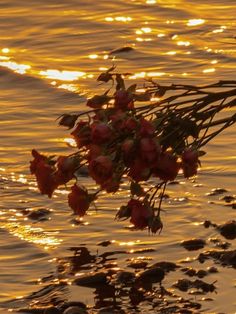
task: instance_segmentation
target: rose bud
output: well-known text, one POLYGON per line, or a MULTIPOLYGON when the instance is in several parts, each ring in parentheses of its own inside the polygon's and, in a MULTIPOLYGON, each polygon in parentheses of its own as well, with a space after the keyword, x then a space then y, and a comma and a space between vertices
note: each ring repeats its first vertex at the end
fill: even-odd
POLYGON ((89 123, 85 121, 79 121, 75 128, 71 133, 71 134, 74 138, 78 147, 79 148, 80 148, 89 144, 91 140, 91 129, 89 123))
POLYGON ((134 105, 133 101, 133 97, 132 93, 129 92, 125 90, 117 90, 114 96, 114 106, 115 108, 123 110, 132 109, 134 105))
POLYGON ((89 173, 90 175, 98 184, 102 184, 106 181, 112 177, 113 171, 113 164, 111 159, 107 156, 98 156, 98 157, 90 161, 89 166, 89 173))
POLYGON ((139 135, 142 137, 150 137, 154 136, 155 130, 155 128, 151 121, 144 119, 146 118, 141 118, 140 121, 140 126, 139 135))
POLYGON ((131 139, 126 139, 121 145, 121 150, 123 154, 123 158, 125 163, 127 166, 131 164, 129 163, 132 163, 135 157, 136 153, 136 148, 135 141, 131 139))
POLYGON ((160 154, 159 160, 157 164, 153 169, 153 174, 160 178, 161 180, 166 181, 173 181, 176 177, 179 171, 180 167, 180 165, 177 160, 177 157, 172 155, 171 153, 165 152, 160 154))
POLYGON ((110 116, 110 118, 112 126, 115 130, 122 130, 123 126, 123 123, 124 121, 127 117, 126 113, 120 110, 118 110, 110 116))
POLYGON ((182 161, 185 163, 191 164, 198 163, 198 151, 196 150, 190 149, 186 149, 182 154, 182 161))
POLYGON ((88 161, 92 161, 91 160, 96 158, 101 155, 103 150, 101 146, 99 145, 93 144, 91 144, 88 146, 89 150, 87 157, 88 161))
POLYGON ((149 207, 148 207, 138 200, 131 199, 128 203, 127 207, 131 209, 131 217, 130 222, 138 229, 143 229, 148 226, 148 222, 152 213, 149 207))
POLYGON ((107 124, 103 123, 94 123, 91 127, 91 138, 93 143, 96 144, 103 144, 111 140, 112 139, 112 135, 113 133, 111 129, 107 124))
POLYGON ((141 159, 137 158, 133 161, 133 162, 131 166, 128 174, 134 181, 138 182, 143 181, 147 181, 149 178, 151 174, 151 171, 147 166, 141 159))
POLYGON ((75 184, 71 187, 71 191, 68 195, 68 203, 71 209, 73 210, 74 214, 81 216, 84 216, 89 207, 91 202, 90 197, 87 190, 83 187, 79 186, 76 184, 75 184))
POLYGON ((58 184, 55 179, 54 172, 55 172, 55 168, 47 163, 47 161, 43 160, 41 160, 37 165, 35 172, 36 179, 38 188, 41 193, 41 194, 45 194, 49 196, 47 197, 51 197, 54 191, 58 186, 58 184))
POLYGON ((65 184, 71 180, 74 176, 74 173, 79 165, 79 159, 74 156, 59 156, 57 160, 57 170, 55 173, 55 179, 58 184, 65 184))
POLYGON ((183 152, 182 157, 182 167, 185 179, 193 176, 197 174, 198 164, 199 161, 198 156, 198 151, 196 150, 191 149, 187 149, 183 152))
POLYGON ((129 117, 129 118, 123 121, 122 126, 121 128, 129 132, 135 131, 136 130, 138 126, 138 122, 137 119, 136 119, 133 117, 129 117))
POLYGON ((34 158, 34 160, 30 161, 30 170, 31 174, 35 174, 37 167, 40 161, 46 161, 47 159, 47 157, 39 153, 37 150, 33 149, 31 153, 34 158))
POLYGON ((140 140, 139 146, 139 150, 141 158, 141 159, 149 165, 152 165, 158 161, 161 152, 161 148, 156 139, 145 137, 140 140))

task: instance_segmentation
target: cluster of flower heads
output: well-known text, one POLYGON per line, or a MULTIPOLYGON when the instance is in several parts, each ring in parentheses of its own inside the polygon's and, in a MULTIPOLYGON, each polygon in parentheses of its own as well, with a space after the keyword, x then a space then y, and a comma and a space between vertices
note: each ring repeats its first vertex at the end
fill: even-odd
MULTIPOLYGON (((122 76, 118 74, 111 74, 111 69, 99 76, 99 80, 105 82, 113 79, 116 83, 115 92, 110 96, 106 93, 102 95, 96 95, 87 101, 87 106, 93 109, 81 114, 66 114, 60 117, 60 125, 65 126, 72 130, 71 135, 75 140, 77 147, 76 152, 68 156, 48 157, 33 149, 32 154, 34 158, 30 164, 31 173, 35 175, 40 192, 51 197, 54 191, 61 185, 67 184, 70 180, 75 180, 68 195, 68 203, 74 213, 80 216, 85 215, 91 204, 98 196, 100 191, 105 191, 113 194, 119 190, 121 183, 125 180, 130 182, 130 191, 131 197, 126 206, 121 206, 116 216, 117 219, 129 219, 136 229, 148 228, 151 232, 155 233, 163 227, 160 216, 162 196, 167 182, 175 180, 180 170, 186 178, 196 175, 199 164, 199 152, 193 146, 188 144, 187 139, 190 135, 182 132, 183 135, 179 142, 177 133, 172 135, 173 141, 166 135, 166 130, 157 113, 149 115, 143 114, 135 104, 138 98, 135 84, 126 89, 122 76), (85 187, 81 185, 78 176, 78 170, 82 167, 87 167, 89 176, 97 183, 98 189, 96 193, 90 193, 85 187), (157 185, 145 190, 142 185, 151 178, 156 178, 157 185), (159 200, 156 206, 156 199, 159 200)), ((166 123, 167 129, 171 123, 166 123)))

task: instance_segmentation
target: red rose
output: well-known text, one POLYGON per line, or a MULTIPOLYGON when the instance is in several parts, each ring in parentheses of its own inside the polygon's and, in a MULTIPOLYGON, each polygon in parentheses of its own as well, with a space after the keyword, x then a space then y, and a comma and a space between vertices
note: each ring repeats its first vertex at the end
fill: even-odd
POLYGON ((149 207, 143 204, 141 201, 132 199, 128 202, 127 206, 131 211, 131 217, 130 222, 138 229, 143 229, 148 226, 148 223, 152 213, 149 207))
POLYGON ((154 136, 155 130, 155 128, 151 121, 144 119, 146 118, 141 118, 140 121, 140 128, 139 133, 141 137, 150 137, 154 136))
POLYGON ((109 193, 113 193, 117 192, 119 188, 120 182, 118 179, 114 178, 111 178, 109 179, 102 184, 101 187, 102 189, 109 193))
POLYGON ((38 163, 35 173, 36 179, 38 188, 41 193, 41 194, 45 194, 49 196, 47 197, 51 197, 54 191, 58 186, 58 184, 56 180, 55 181, 54 171, 55 173, 55 168, 48 164, 46 161, 42 160, 38 163))
POLYGON ((102 144, 106 143, 106 142, 111 140, 112 136, 112 131, 110 127, 104 123, 94 123, 91 127, 91 138, 93 143, 96 144, 102 144))
POLYGON ((133 98, 133 94, 125 90, 117 90, 114 96, 114 107, 120 109, 124 110, 131 109, 134 107, 133 98))
POLYGON ((135 141, 131 139, 127 139, 122 143, 121 148, 121 150, 123 154, 124 163, 128 166, 131 164, 135 157, 136 152, 136 148, 135 141))
POLYGON ((41 154, 33 148, 32 153, 33 158, 34 156, 34 160, 30 162, 30 169, 31 173, 35 175, 37 183, 38 188, 41 193, 41 194, 45 194, 49 197, 51 197, 54 191, 58 186, 59 185, 56 180, 54 175, 55 171, 55 167, 49 164, 48 159, 47 157, 41 154))
POLYGON ((71 191, 68 195, 68 203, 71 209, 73 210, 74 214, 76 214, 80 216, 84 216, 90 205, 90 198, 87 190, 83 187, 82 187, 75 184, 71 187, 71 191))
POLYGON ((37 150, 33 149, 31 153, 34 158, 34 160, 30 161, 30 170, 31 174, 35 174, 37 167, 41 160, 42 161, 46 161, 47 159, 47 157, 39 153, 37 150))
POLYGON ((112 126, 115 130, 121 130, 123 126, 123 123, 127 116, 126 113, 120 110, 116 110, 115 112, 110 115, 110 118, 112 126))
POLYGON ((185 179, 186 178, 191 177, 197 174, 198 164, 198 152, 197 150, 187 149, 183 152, 182 157, 182 167, 185 179))
POLYGON ((153 167, 153 174, 160 178, 161 180, 166 181, 173 181, 176 177, 178 173, 180 168, 180 164, 177 161, 177 157, 173 156, 171 153, 165 152, 163 153, 161 153, 159 159, 157 166, 156 165, 154 169, 153 167))
POLYGON ((182 161, 185 163, 193 164, 198 162, 198 152, 197 150, 187 149, 182 153, 182 161))
POLYGON ((91 129, 89 123, 85 121, 79 121, 76 127, 71 133, 71 134, 74 138, 78 147, 79 148, 80 148, 87 145, 91 142, 91 129))
POLYGON ((105 156, 101 155, 103 156, 98 156, 98 157, 90 161, 89 166, 89 173, 92 178, 99 184, 103 184, 106 181, 112 177, 113 171, 113 164, 111 160, 108 156, 105 156))
POLYGON ((158 143, 155 139, 147 137, 140 139, 139 149, 140 147, 140 153, 141 159, 149 165, 152 165, 157 162, 158 159, 160 155, 161 149, 160 145, 158 143))
POLYGON ((129 175, 133 180, 137 182, 141 181, 145 181, 148 180, 151 174, 151 170, 147 166, 141 159, 137 158, 133 161, 133 162, 131 166, 130 165, 129 175))
POLYGON ((129 118, 123 121, 122 125, 122 129, 127 130, 125 131, 131 132, 136 130, 138 126, 138 121, 133 117, 129 117, 129 118))
POLYGON ((58 183, 59 184, 65 184, 71 180, 74 176, 74 173, 79 164, 77 159, 73 156, 72 157, 64 156, 59 156, 57 160, 57 170, 55 173, 55 179, 58 183))
POLYGON ((87 157, 88 161, 92 161, 91 160, 96 158, 102 154, 102 147, 99 145, 94 144, 90 144, 89 147, 89 151, 87 157))

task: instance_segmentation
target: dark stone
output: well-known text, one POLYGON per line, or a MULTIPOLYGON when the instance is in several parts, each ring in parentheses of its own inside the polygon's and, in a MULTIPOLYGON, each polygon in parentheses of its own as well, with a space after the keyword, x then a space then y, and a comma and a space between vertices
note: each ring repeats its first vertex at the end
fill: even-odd
POLYGON ((235 200, 235 197, 231 196, 227 195, 229 196, 225 196, 219 199, 225 201, 227 203, 229 203, 235 200))
POLYGON ((99 272, 95 273, 89 274, 76 278, 74 281, 74 282, 76 285, 87 286, 93 286, 91 287, 101 284, 105 284, 107 281, 107 273, 103 272, 99 272))
POLYGON ((167 272, 174 271, 179 268, 180 268, 180 266, 173 262, 161 261, 162 262, 158 262, 150 266, 150 268, 154 268, 158 267, 162 269, 167 273, 167 272))
POLYGON ((227 190, 222 188, 214 188, 216 189, 212 189, 211 192, 206 194, 206 195, 210 196, 219 195, 227 192, 227 190))
POLYGON ((203 278, 203 277, 207 276, 208 272, 207 274, 207 271, 203 270, 198 270, 196 274, 199 278, 203 278))
POLYGON ((49 210, 45 208, 41 208, 37 209, 33 209, 35 210, 29 212, 27 215, 28 218, 34 220, 47 220, 48 218, 49 213, 50 215, 50 210, 49 210))
POLYGON ((227 239, 231 239, 231 240, 236 238, 236 221, 234 220, 230 221, 229 221, 224 224, 220 225, 217 227, 220 232, 220 234, 226 238, 227 239))
POLYGON ((135 274, 131 272, 126 271, 122 271, 118 273, 117 276, 117 281, 123 284, 126 284, 134 281, 135 277, 135 274))
POLYGON ((188 267, 181 269, 185 274, 191 277, 195 276, 196 274, 196 270, 191 267, 188 267))
POLYGON ((163 269, 159 267, 151 268, 150 268, 142 272, 138 273, 137 278, 138 281, 143 281, 148 280, 148 281, 153 283, 160 282, 164 279, 165 275, 165 273, 163 269))
POLYGON ((227 251, 221 250, 223 251, 215 250, 210 250, 212 251, 207 251, 203 253, 201 253, 198 257, 198 259, 201 263, 208 259, 213 259, 217 261, 223 265, 224 266, 232 266, 236 268, 236 250, 227 251))
POLYGON ((206 243, 204 240, 200 239, 192 239, 188 240, 185 240, 181 242, 181 244, 185 249, 190 251, 194 250, 198 250, 204 247, 206 243))

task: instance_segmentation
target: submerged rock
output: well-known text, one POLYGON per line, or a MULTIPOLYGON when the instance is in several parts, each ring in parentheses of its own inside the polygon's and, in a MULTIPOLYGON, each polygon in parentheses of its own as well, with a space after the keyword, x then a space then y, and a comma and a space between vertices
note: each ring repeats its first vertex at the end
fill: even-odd
POLYGON ((217 226, 217 228, 220 232, 222 236, 223 236, 227 239, 231 239, 231 240, 236 238, 236 221, 234 220, 230 220, 232 221, 229 221, 224 224, 217 226))
POLYGON ((212 251, 207 251, 203 253, 201 253, 198 257, 198 259, 202 264, 205 260, 209 259, 213 259, 217 261, 224 266, 231 266, 235 268, 236 268, 236 250, 227 251, 221 250, 222 251, 214 250, 210 250, 212 251))
POLYGON ((199 279, 197 279, 193 281, 186 279, 179 279, 173 286, 175 287, 182 291, 187 291, 190 289, 194 288, 200 290, 205 293, 210 292, 212 292, 216 290, 216 288, 214 285, 214 283, 210 284, 207 283, 199 279))
POLYGON ((38 208, 40 209, 35 209, 31 211, 29 211, 28 215, 27 213, 27 218, 34 220, 38 220, 43 221, 41 220, 46 220, 48 219, 48 215, 52 212, 48 209, 44 208, 38 208))
POLYGON ((150 268, 154 268, 158 267, 162 269, 167 273, 167 272, 174 271, 178 268, 180 268, 180 266, 173 262, 161 261, 162 262, 158 262, 150 266, 150 268))
POLYGON ((165 275, 165 273, 163 269, 159 267, 155 267, 148 269, 137 274, 137 276, 136 280, 139 281, 143 281, 148 280, 150 282, 155 283, 160 282, 164 279, 165 275))
POLYGON ((94 286, 101 284, 103 284, 107 283, 107 273, 105 272, 99 272, 95 273, 87 274, 86 275, 79 277, 74 280, 74 282, 76 285, 93 287, 94 286))
POLYGON ((185 240, 181 242, 181 244, 186 250, 190 250, 189 251, 202 249, 205 245, 206 244, 205 240, 201 239, 191 239, 189 240, 185 240))
POLYGON ((211 192, 206 194, 207 196, 211 196, 218 195, 228 192, 226 189, 222 188, 214 188, 216 189, 212 189, 211 192))

